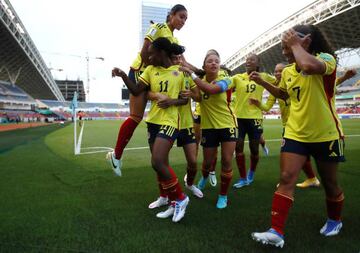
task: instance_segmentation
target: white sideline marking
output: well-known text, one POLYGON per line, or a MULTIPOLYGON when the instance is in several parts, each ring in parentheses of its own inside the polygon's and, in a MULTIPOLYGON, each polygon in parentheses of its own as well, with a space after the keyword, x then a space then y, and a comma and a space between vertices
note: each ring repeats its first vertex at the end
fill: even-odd
POLYGON ((82 125, 81 130, 79 135, 79 139, 76 146, 76 154, 80 154, 81 150, 81 145, 83 133, 83 129, 84 129, 85 122, 82 122, 82 125))
MULTIPOLYGON (((86 152, 78 153, 79 155, 86 154, 100 153, 103 152, 113 151, 115 149, 108 147, 89 147, 85 148, 81 148, 84 150, 87 149, 102 149, 104 150, 90 151, 86 152)), ((147 146, 143 146, 145 147, 140 147, 126 148, 123 150, 130 150, 128 151, 135 150, 149 149, 149 147, 147 146)), ((266 139, 266 142, 275 142, 280 141, 283 139, 266 139)), ((356 134, 354 135, 347 135, 344 137, 360 137, 360 134, 356 134)), ((81 131, 80 136, 82 136, 82 132, 81 131)), ((246 141, 244 142, 248 143, 248 141, 246 141)), ((81 141, 80 139, 80 143, 81 145, 81 141)))

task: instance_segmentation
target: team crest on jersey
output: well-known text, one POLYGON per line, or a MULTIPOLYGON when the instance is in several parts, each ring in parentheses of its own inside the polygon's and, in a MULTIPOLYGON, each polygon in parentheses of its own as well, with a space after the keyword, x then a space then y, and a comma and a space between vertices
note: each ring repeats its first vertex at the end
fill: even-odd
POLYGON ((158 71, 157 73, 156 71, 155 76, 159 76, 160 75, 158 71))
POLYGON ((176 71, 174 71, 171 73, 175 76, 178 76, 179 74, 179 72, 175 70, 176 71))

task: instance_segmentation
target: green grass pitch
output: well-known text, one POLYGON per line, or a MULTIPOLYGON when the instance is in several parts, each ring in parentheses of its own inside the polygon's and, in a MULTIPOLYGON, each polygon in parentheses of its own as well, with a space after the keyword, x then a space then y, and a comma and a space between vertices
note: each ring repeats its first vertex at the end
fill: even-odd
MULTIPOLYGON (((72 123, 65 126, 58 125, 0 133, 0 252, 279 252, 280 250, 258 244, 250 238, 250 232, 263 231, 269 227, 272 196, 279 177, 279 156, 281 125, 279 120, 265 120, 264 129, 270 152, 270 157, 261 156, 254 183, 250 186, 239 190, 229 189, 229 206, 224 210, 217 210, 215 204, 219 188, 213 188, 209 185, 204 189, 204 199, 197 199, 192 196, 185 217, 179 224, 175 224, 169 219, 161 220, 155 217, 158 210, 149 210, 146 206, 158 196, 155 174, 150 165, 150 155, 147 146, 147 136, 145 124, 140 124, 127 148, 145 147, 141 149, 131 149, 124 152, 122 177, 115 177, 105 159, 105 153, 85 154, 74 156, 72 123)), ((326 220, 326 213, 323 189, 296 189, 294 207, 290 212, 285 232, 285 245, 281 252, 360 252, 360 193, 359 189, 360 177, 360 120, 342 120, 347 137, 345 152, 347 161, 339 166, 339 181, 345 193, 345 203, 343 211, 343 219, 344 227, 338 236, 331 238, 325 238, 319 234, 319 230, 326 220)), ((83 131, 82 147, 114 147, 120 121, 87 121, 83 131)), ((186 165, 182 149, 174 147, 171 153, 170 164, 175 170, 181 182, 185 172, 186 165)), ((233 183, 239 176, 235 162, 233 162, 234 174, 233 183)), ((198 160, 200 169, 201 154, 198 160)), ((219 176, 219 163, 216 171, 219 176)), ((299 181, 304 179, 302 172, 299 181)))

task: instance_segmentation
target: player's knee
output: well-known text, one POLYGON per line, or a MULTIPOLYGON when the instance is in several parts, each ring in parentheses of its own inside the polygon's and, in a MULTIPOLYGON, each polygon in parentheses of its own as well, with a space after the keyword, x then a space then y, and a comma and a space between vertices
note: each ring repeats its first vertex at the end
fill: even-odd
POLYGON ((291 173, 287 171, 282 171, 280 174, 280 181, 282 185, 290 185, 294 180, 295 182, 295 174, 293 173, 291 173))

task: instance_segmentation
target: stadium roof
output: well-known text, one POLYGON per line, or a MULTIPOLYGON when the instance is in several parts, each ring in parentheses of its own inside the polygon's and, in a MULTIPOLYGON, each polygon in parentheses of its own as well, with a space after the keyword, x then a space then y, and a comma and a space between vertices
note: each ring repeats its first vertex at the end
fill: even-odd
POLYGON ((8 81, 12 83, 15 83, 34 98, 49 99, 56 99, 61 101, 65 101, 51 74, 45 63, 15 11, 8 0, 0 0, 0 80, 8 81))
POLYGON ((265 71, 272 72, 276 64, 285 60, 282 55, 281 48, 281 36, 283 32, 297 24, 315 24, 323 30, 332 44, 335 50, 340 50, 345 48, 350 49, 358 49, 360 46, 360 0, 318 0, 299 11, 273 27, 245 46, 225 61, 225 65, 236 73, 245 71, 244 65, 246 57, 251 53, 257 53, 261 58, 263 67, 265 71))

